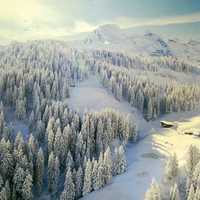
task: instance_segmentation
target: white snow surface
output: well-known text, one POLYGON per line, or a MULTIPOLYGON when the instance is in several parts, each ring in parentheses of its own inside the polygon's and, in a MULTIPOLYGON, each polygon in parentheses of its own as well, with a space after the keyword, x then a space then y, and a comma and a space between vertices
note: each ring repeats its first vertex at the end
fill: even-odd
POLYGON ((192 128, 200 129, 200 117, 199 112, 175 113, 165 116, 158 120, 151 122, 146 122, 142 117, 137 110, 133 108, 123 101, 119 102, 107 91, 100 84, 95 76, 91 76, 89 79, 79 84, 77 88, 74 88, 71 92, 71 97, 69 100, 69 106, 83 114, 85 106, 90 111, 98 111, 107 107, 111 107, 125 114, 130 114, 135 119, 138 124, 138 128, 140 135, 145 137, 135 144, 128 144, 126 153, 128 162, 128 167, 127 172, 119 176, 113 178, 112 183, 97 191, 93 192, 82 198, 84 200, 143 200, 145 193, 154 177, 158 181, 162 181, 162 179, 166 158, 172 153, 176 153, 181 166, 185 161, 185 154, 189 145, 193 144, 200 145, 200 139, 194 136, 184 135, 183 131, 192 128), (160 127, 160 120, 166 120, 171 121, 177 124, 177 128, 164 129, 160 127))
POLYGON ((92 75, 86 80, 78 84, 78 86, 72 89, 70 93, 70 97, 68 101, 68 105, 74 110, 82 114, 85 112, 89 111, 93 112, 94 111, 100 111, 106 108, 112 108, 124 114, 125 115, 130 115, 130 116, 136 123, 141 133, 140 136, 143 137, 146 132, 149 128, 149 123, 146 122, 140 112, 136 109, 132 107, 126 102, 123 100, 119 101, 115 99, 111 93, 102 86, 97 77, 92 75))

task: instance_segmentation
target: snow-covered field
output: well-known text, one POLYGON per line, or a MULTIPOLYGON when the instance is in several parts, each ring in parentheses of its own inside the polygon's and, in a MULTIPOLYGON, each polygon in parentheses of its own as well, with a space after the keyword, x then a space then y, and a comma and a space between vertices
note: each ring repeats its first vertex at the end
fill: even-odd
POLYGON ((137 121, 139 130, 141 135, 148 135, 143 139, 142 139, 136 144, 128 144, 127 151, 128 167, 127 172, 122 175, 118 176, 113 179, 112 183, 100 190, 92 193, 83 198, 85 200, 98 200, 102 199, 107 200, 143 200, 144 195, 152 179, 155 178, 159 181, 162 176, 165 163, 167 156, 174 152, 176 153, 181 165, 183 162, 185 154, 189 145, 192 144, 200 145, 200 139, 194 136, 183 135, 184 130, 187 130, 191 128, 200 128, 200 117, 199 113, 190 112, 181 114, 176 113, 164 116, 161 120, 170 120, 177 123, 177 128, 164 129, 160 127, 159 120, 147 123, 137 111, 131 107, 124 101, 120 102, 116 100, 112 95, 101 86, 96 77, 92 76, 87 80, 81 83, 78 87, 73 89, 71 97, 69 101, 69 105, 83 114, 85 106, 89 111, 95 111, 100 110, 106 107, 111 107, 126 114, 131 114, 137 121))
POLYGON ((88 79, 82 82, 70 92, 70 99, 68 100, 68 104, 72 109, 77 111, 82 114, 87 111, 99 111, 106 108, 112 108, 126 115, 130 115, 136 122, 141 133, 140 136, 143 137, 146 132, 149 128, 150 124, 146 122, 140 112, 139 112, 134 108, 130 106, 127 102, 123 101, 119 101, 114 98, 112 94, 107 91, 101 84, 96 76, 90 76, 88 79))

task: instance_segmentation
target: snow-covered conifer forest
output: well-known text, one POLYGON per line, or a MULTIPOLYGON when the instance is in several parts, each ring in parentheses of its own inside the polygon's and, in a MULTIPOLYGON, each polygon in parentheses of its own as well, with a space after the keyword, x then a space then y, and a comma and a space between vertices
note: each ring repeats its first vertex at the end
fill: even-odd
MULTIPOLYGON (((144 41, 142 46, 138 47, 138 36, 134 38, 130 37, 130 33, 119 31, 117 27, 108 25, 97 29, 82 40, 65 41, 47 40, 39 40, 23 42, 13 42, 7 45, 0 46, 0 200, 30 200, 34 199, 45 200, 56 200, 99 199, 112 200, 116 199, 125 200, 200 200, 200 187, 199 183, 200 167, 199 133, 200 123, 199 109, 200 101, 200 70, 198 61, 192 52, 189 59, 185 59, 172 44, 172 40, 165 41, 156 34, 151 33, 141 36, 140 41, 144 41), (164 129, 158 125, 160 120, 166 120, 173 121, 174 127, 170 129, 164 129), (155 42, 155 49, 151 50, 147 47, 155 42), (142 56, 134 52, 141 48, 143 52, 142 56), (129 43, 134 39, 137 45, 133 46, 129 43)), ((177 41, 182 48, 200 52, 200 46, 197 42, 194 50, 193 44, 177 41)))

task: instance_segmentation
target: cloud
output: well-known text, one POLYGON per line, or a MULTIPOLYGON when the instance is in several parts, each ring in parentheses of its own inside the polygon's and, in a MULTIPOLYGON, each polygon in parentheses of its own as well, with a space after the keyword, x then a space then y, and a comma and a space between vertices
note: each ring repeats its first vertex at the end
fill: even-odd
POLYGON ((200 12, 192 14, 170 17, 164 17, 148 19, 137 19, 125 17, 120 17, 114 20, 113 23, 117 24, 122 28, 136 27, 151 26, 161 26, 173 24, 178 24, 189 23, 200 22, 200 12))
MULTIPOLYGON (((171 24, 176 24, 192 22, 200 22, 200 13, 194 13, 194 14, 171 17, 149 18, 140 17, 134 18, 135 17, 117 16, 106 19, 107 14, 103 13, 97 16, 98 20, 95 20, 95 10, 93 10, 95 1, 89 0, 84 4, 82 0, 74 0, 73 2, 68 0, 59 0, 59 2, 54 0, 0 0, 0 40, 18 40, 20 41, 32 39, 52 39, 66 36, 84 32, 89 32, 95 30, 99 25, 108 24, 117 24, 122 28, 146 26, 161 26, 171 24), (85 4, 89 5, 91 6, 86 6, 85 4)), ((101 2, 102 5, 100 7, 104 7, 104 3, 101 2)), ((98 8, 95 3, 95 7, 98 11, 98 8)))
POLYGON ((97 28, 98 26, 99 25, 94 25, 90 24, 85 21, 79 21, 75 22, 75 24, 73 30, 72 28, 72 33, 77 33, 86 32, 90 32, 97 28))

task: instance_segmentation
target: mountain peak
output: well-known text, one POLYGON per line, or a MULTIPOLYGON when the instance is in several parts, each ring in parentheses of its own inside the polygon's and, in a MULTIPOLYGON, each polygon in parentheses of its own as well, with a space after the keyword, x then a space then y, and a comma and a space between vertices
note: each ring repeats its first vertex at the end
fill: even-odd
POLYGON ((120 28, 118 25, 114 24, 106 24, 101 26, 100 26, 95 30, 98 31, 96 30, 100 30, 103 31, 101 30, 108 31, 114 31, 118 30, 119 32, 120 28))

